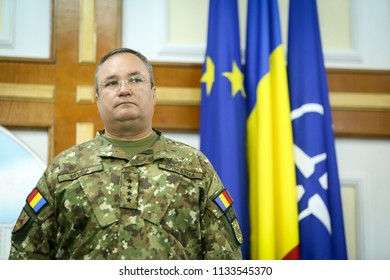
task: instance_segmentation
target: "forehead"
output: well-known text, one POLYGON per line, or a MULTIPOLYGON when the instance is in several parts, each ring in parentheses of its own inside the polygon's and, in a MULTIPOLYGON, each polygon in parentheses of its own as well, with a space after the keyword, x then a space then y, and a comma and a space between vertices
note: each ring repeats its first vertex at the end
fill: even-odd
POLYGON ((145 64, 140 58, 133 54, 129 53, 119 53, 121 54, 116 54, 107 59, 102 65, 98 75, 98 79, 104 79, 109 76, 115 76, 119 77, 123 76, 127 76, 131 74, 137 74, 146 75, 148 72, 147 66, 145 64))

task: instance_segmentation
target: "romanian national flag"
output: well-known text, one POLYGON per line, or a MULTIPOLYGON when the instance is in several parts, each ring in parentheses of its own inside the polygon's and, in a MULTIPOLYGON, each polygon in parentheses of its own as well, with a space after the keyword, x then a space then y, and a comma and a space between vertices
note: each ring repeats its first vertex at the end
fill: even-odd
POLYGON ((36 213, 38 213, 41 208, 47 203, 46 199, 44 198, 38 190, 37 188, 34 188, 27 198, 27 202, 34 211, 36 213))
POLYGON ((294 134, 296 171, 297 177, 299 198, 299 219, 301 259, 346 259, 347 257, 338 173, 334 141, 331 110, 329 102, 327 80, 322 51, 316 4, 315 0, 290 0, 289 29, 288 56, 288 72, 294 134))
POLYGON ((241 62, 238 11, 237 0, 211 0, 209 6, 209 16, 207 46, 205 61, 203 66, 200 114, 200 149, 210 160, 226 188, 234 200, 234 207, 243 236, 244 241, 242 247, 243 258, 249 258, 249 221, 247 193, 246 135, 246 125, 247 113, 246 108, 247 100, 244 88, 244 77, 241 62))
POLYGON ((249 104, 249 114, 247 122, 248 134, 247 148, 249 167, 249 185, 250 219, 251 230, 250 237, 251 259, 299 259, 299 251, 298 217, 296 187, 296 180, 293 153, 293 143, 288 86, 285 61, 281 38, 277 0, 248 0, 248 6, 245 80, 249 104))
POLYGON ((233 202, 233 201, 229 194, 227 190, 226 189, 222 191, 214 200, 223 212, 224 212, 230 207, 233 202))

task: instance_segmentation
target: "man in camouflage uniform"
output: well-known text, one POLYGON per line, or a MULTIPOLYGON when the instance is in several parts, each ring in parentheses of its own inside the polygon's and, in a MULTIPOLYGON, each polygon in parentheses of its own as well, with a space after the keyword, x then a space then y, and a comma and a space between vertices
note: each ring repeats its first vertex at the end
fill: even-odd
POLYGON ((56 156, 29 196, 13 230, 10 259, 241 259, 241 249, 242 237, 231 199, 209 161, 201 152, 189 146, 169 139, 151 126, 156 98, 156 92, 151 65, 143 55, 130 49, 115 49, 102 58, 97 68, 95 77, 97 104, 105 129, 99 132, 95 139, 73 147, 56 156))

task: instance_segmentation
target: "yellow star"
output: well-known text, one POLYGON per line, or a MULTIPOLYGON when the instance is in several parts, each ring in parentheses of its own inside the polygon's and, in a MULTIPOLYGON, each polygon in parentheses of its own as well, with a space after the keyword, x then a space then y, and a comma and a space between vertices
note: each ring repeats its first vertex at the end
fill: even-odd
POLYGON ((215 66, 211 58, 208 56, 206 59, 206 70, 203 74, 201 78, 201 82, 207 83, 206 84, 207 95, 209 96, 212 89, 213 84, 215 79, 215 66))
POLYGON ((223 72, 223 76, 224 76, 229 79, 230 83, 231 81, 232 92, 232 96, 235 97, 240 90, 242 95, 242 96, 246 98, 246 94, 244 88, 244 76, 243 74, 237 66, 236 62, 234 61, 233 60, 232 72, 223 72))

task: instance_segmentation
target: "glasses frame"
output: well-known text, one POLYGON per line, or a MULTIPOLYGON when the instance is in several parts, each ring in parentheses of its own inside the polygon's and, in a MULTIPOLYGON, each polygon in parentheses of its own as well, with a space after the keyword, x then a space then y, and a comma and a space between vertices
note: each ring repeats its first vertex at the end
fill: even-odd
POLYGON ((125 85, 131 88, 132 90, 140 88, 144 83, 150 83, 152 88, 154 87, 154 83, 149 80, 148 80, 143 77, 134 75, 127 78, 128 79, 123 79, 119 80, 111 79, 99 85, 100 90, 104 90, 112 92, 117 92, 125 85), (117 84, 112 84, 115 83, 117 84))

